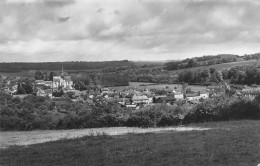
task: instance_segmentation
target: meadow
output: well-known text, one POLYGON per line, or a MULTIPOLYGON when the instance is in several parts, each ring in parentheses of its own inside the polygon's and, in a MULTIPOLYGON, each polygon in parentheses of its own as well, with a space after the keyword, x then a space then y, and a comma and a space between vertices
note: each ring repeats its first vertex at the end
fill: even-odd
MULTIPOLYGON (((168 87, 173 90, 173 89, 177 88, 176 91, 180 92, 182 88, 182 85, 180 84, 158 84, 143 82, 129 82, 129 86, 123 86, 111 87, 107 87, 109 88, 117 90, 130 89, 132 88, 142 90, 149 88, 147 89, 162 89, 168 87)), ((197 91, 204 91, 206 90, 206 86, 194 85, 190 85, 187 87, 192 89, 190 90, 197 91)))
POLYGON ((15 146, 5 149, 0 150, 0 165, 24 165, 28 166, 33 165, 90 165, 94 166, 105 165, 117 166, 122 165, 126 166, 135 165, 174 165, 179 166, 183 165, 194 166, 200 165, 201 166, 217 166, 221 165, 238 166, 250 165, 255 166, 260 163, 260 152, 259 148, 260 134, 260 121, 242 120, 243 121, 213 122, 200 124, 196 124, 197 127, 204 127, 213 129, 203 131, 167 132, 138 134, 132 134, 117 136, 100 135, 98 136, 89 136, 72 140, 62 140, 51 142, 27 146, 15 146))

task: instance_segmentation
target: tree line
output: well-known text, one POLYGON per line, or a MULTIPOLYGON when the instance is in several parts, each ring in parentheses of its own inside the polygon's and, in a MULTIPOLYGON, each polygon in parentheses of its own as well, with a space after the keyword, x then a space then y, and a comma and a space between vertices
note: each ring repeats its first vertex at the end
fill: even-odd
POLYGON ((188 70, 178 73, 178 82, 183 82, 191 84, 196 84, 196 83, 200 84, 204 84, 204 85, 212 83, 220 83, 224 80, 230 80, 230 83, 233 84, 251 85, 255 84, 259 85, 260 83, 260 69, 256 66, 250 66, 246 65, 244 66, 236 66, 229 69, 223 69, 222 71, 218 71, 214 68, 207 69, 194 71, 192 70, 188 70))
POLYGON ((222 72, 218 71, 214 68, 209 68, 211 69, 197 70, 199 71, 188 70, 178 73, 178 82, 183 82, 191 84, 202 84, 206 85, 210 83, 219 83, 223 81, 223 76, 222 72))
POLYGON ((4 71, 13 71, 30 70, 61 70, 62 66, 67 70, 91 70, 107 68, 111 67, 112 68, 117 67, 121 67, 123 68, 127 66, 134 66, 134 63, 127 60, 122 60, 124 61, 114 61, 94 62, 52 62, 32 63, 25 63, 20 62, 14 63, 0 63, 0 69, 4 71))

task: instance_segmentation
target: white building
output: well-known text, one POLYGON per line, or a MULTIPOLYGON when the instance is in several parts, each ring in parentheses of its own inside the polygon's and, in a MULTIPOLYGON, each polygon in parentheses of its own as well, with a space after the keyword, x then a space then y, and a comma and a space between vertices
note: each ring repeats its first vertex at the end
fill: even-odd
POLYGON ((38 86, 45 86, 53 88, 52 87, 53 82, 51 81, 37 80, 35 80, 35 85, 38 86))
POLYGON ((179 92, 180 93, 177 92, 173 94, 175 95, 174 96, 176 100, 183 100, 184 98, 184 94, 179 92))
POLYGON ((205 99, 209 98, 209 93, 200 93, 199 95, 197 94, 187 94, 186 96, 188 101, 196 100, 205 99))
POLYGON ((148 97, 144 95, 141 96, 135 95, 132 97, 132 101, 135 103, 140 103, 149 104, 150 101, 148 97))
POLYGON ((200 98, 206 99, 209 98, 209 93, 200 93, 200 98))
POLYGON ((67 89, 73 89, 73 81, 71 80, 71 76, 63 76, 65 77, 58 76, 54 76, 53 79, 53 89, 58 89, 59 87, 67 89))

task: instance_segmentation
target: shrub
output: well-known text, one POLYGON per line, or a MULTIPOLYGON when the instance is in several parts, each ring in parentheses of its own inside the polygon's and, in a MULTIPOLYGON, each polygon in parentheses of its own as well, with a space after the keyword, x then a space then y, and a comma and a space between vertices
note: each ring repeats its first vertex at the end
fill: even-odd
POLYGON ((177 116, 174 116, 170 114, 164 114, 160 117, 162 118, 158 121, 157 126, 171 126, 180 124, 182 120, 177 116))
POLYGON ((199 104, 190 112, 185 116, 184 121, 185 124, 190 123, 198 123, 212 121, 224 121, 229 120, 250 119, 260 119, 260 112, 258 102, 249 100, 249 99, 244 98, 240 98, 232 96, 221 96, 221 97, 211 100, 206 100, 199 104))

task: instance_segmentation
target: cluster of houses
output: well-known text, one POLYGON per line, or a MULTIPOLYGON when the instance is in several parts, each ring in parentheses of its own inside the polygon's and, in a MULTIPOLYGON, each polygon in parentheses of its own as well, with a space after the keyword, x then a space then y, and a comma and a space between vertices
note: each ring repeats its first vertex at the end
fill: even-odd
MULTIPOLYGON (((191 104, 195 104, 199 103, 202 99, 206 99, 212 97, 225 93, 224 91, 229 88, 226 84, 224 88, 223 86, 208 87, 206 90, 194 92, 190 94, 185 94, 179 91, 173 90, 169 88, 165 89, 165 94, 161 95, 157 95, 156 91, 147 89, 141 90, 134 88, 127 88, 123 90, 117 90, 113 88, 101 88, 97 90, 87 91, 83 91, 75 90, 73 86, 73 82, 71 76, 67 76, 62 73, 60 76, 54 76, 52 81, 36 80, 34 84, 35 94, 38 96, 47 96, 55 100, 59 97, 53 97, 53 93, 61 90, 62 89, 65 95, 69 96, 74 102, 78 101, 86 103, 90 105, 94 105, 99 102, 114 103, 121 105, 123 107, 136 109, 150 105, 161 103, 165 103, 173 105, 180 101, 184 101, 191 104)), ((260 95, 260 88, 255 88, 247 87, 241 90, 236 90, 236 94, 245 96, 253 100, 256 96, 260 95)), ((7 92, 11 94, 15 94, 16 88, 17 90, 17 85, 10 85, 10 80, 5 79, 1 78, 0 83, 2 85, 0 90, 7 92)), ((23 98, 29 95, 13 95, 15 97, 19 97, 23 98)))
POLYGON ((13 84, 10 82, 16 82, 21 78, 19 77, 13 77, 1 76, 0 83, 0 91, 10 94, 13 94, 17 92, 18 84, 13 84))
POLYGON ((148 89, 142 90, 138 90, 134 88, 127 88, 123 90, 117 90, 110 88, 100 88, 99 90, 91 91, 81 91, 73 89, 73 81, 71 80, 71 76, 54 76, 53 81, 35 80, 35 86, 37 90, 36 96, 48 96, 52 98, 56 97, 52 96, 53 92, 62 89, 65 93, 65 95, 69 93, 72 100, 72 101, 76 101, 85 102, 91 105, 99 102, 114 103, 120 104, 123 107, 136 109, 150 105, 158 103, 164 103, 173 104, 179 100, 186 100, 194 104, 198 103, 200 99, 204 99, 209 98, 209 92, 199 92, 185 95, 181 92, 176 92, 175 90, 167 89, 165 95, 157 95, 156 92, 152 91, 148 89))
POLYGON ((209 93, 205 92, 201 92, 195 93, 191 95, 187 95, 186 99, 183 93, 172 90, 169 92, 163 95, 157 95, 156 92, 152 91, 148 89, 142 90, 138 90, 133 88, 121 90, 117 90, 106 88, 101 88, 99 92, 95 92, 77 91, 76 90, 70 91, 76 93, 74 101, 79 101, 86 102, 92 104, 100 101, 110 103, 115 103, 119 104, 123 107, 137 109, 150 105, 161 103, 165 103, 173 105, 174 104, 178 101, 181 100, 185 100, 191 103, 191 104, 195 104, 197 103, 202 99, 210 98, 209 97, 209 93))

